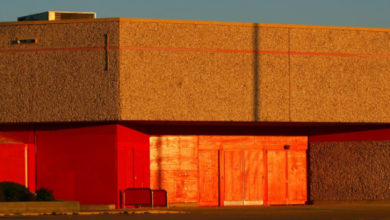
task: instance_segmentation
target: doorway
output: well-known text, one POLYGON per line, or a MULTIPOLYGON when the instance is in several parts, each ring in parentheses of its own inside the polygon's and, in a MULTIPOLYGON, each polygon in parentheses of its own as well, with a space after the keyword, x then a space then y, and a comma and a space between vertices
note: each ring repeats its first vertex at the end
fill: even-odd
POLYGON ((199 153, 199 197, 198 206, 236 206, 269 205, 304 204, 307 199, 307 190, 306 145, 265 145, 261 146, 219 146, 219 147, 204 149, 200 146, 199 153))
POLYGON ((256 149, 248 150, 240 149, 242 150, 232 150, 228 149, 223 151, 222 156, 223 154, 221 169, 222 167, 221 179, 224 183, 223 202, 223 206, 232 206, 255 205, 262 205, 264 200, 264 192, 263 153, 261 149, 257 150, 256 149))

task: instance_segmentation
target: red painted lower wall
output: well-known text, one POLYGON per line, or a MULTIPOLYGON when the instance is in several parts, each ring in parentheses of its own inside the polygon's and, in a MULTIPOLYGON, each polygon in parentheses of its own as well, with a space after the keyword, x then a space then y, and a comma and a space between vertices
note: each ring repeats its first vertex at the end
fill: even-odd
POLYGON ((38 126, 36 134, 37 152, 37 187, 45 187, 53 191, 55 198, 59 199, 80 201, 80 204, 116 204, 118 199, 117 188, 117 170, 116 161, 117 155, 116 144, 116 125, 74 126, 59 126, 38 126))
POLYGON ((0 170, 0 181, 5 181, 14 182, 18 183, 22 185, 26 185, 25 178, 26 175, 25 170, 25 145, 0 145, 0 159, 1 163, 0 170))
POLYGON ((36 190, 36 160, 35 145, 33 144, 30 144, 26 145, 28 148, 28 188, 31 192, 35 192, 36 190))
MULTIPOLYGON (((119 193, 121 193, 127 188, 150 188, 150 181, 149 150, 149 139, 148 128, 147 126, 131 125, 124 125, 120 124, 122 125, 117 125, 117 135, 118 157, 118 185, 119 193)), ((121 201, 118 201, 118 209, 121 205, 121 201)), ((121 200, 121 197, 118 198, 121 200)))
POLYGON ((34 134, 34 126, 31 124, 27 124, 29 125, 0 125, 0 132, 2 132, 4 133, 11 138, 13 138, 17 139, 25 144, 34 144, 35 139, 34 134))
POLYGON ((136 125, 128 123, 120 124, 75 124, 33 125, 0 126, 0 131, 4 134, 18 140, 17 144, 0 144, 0 181, 14 181, 25 185, 25 147, 28 147, 28 185, 31 191, 35 191, 35 187, 45 187, 52 191, 57 199, 76 200, 84 204, 115 204, 119 209, 121 198, 121 191, 127 188, 136 187, 150 187, 150 145, 149 136, 174 135, 227 136, 309 136, 309 142, 348 141, 390 140, 390 125, 376 126, 372 125, 360 126, 293 126, 227 126, 201 125, 197 126, 175 125, 136 125))
POLYGON ((327 142, 331 141, 335 142, 346 141, 371 141, 378 140, 376 141, 385 140, 390 140, 390 125, 367 125, 365 126, 352 125, 348 126, 325 126, 309 127, 309 142, 327 142))
POLYGON ((120 207, 121 193, 125 188, 142 187, 150 187, 149 168, 149 141, 148 128, 145 126, 123 125, 114 124, 110 125, 94 125, 68 125, 38 126, 36 134, 37 144, 37 171, 38 187, 45 187, 53 191, 54 195, 57 199, 72 200, 80 201, 81 204, 115 204, 118 209, 120 207))
POLYGON ((36 188, 35 187, 35 145, 23 144, 0 144, 0 182, 4 181, 11 182, 15 182, 26 186, 31 192, 35 192, 36 188))

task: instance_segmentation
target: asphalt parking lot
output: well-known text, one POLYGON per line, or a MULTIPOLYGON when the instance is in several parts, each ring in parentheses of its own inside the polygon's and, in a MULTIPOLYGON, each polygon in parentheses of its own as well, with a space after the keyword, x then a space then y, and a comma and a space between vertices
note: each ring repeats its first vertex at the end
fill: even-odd
MULTIPOLYGON (((73 219, 77 220, 102 219, 109 219, 120 220, 124 219, 161 220, 169 219, 186 220, 203 220, 210 219, 214 220, 225 219, 244 219, 285 220, 305 220, 316 219, 323 220, 327 219, 336 220, 390 220, 390 205, 330 205, 326 206, 291 206, 251 207, 240 207, 218 208, 187 208, 157 209, 162 211, 185 212, 180 214, 150 214, 148 209, 142 210, 144 214, 132 214, 134 210, 127 210, 127 214, 109 214, 87 215, 55 215, 33 216, 9 216, 1 217, 1 219, 40 219, 44 220, 59 219, 73 219)), ((135 210, 140 211, 140 209, 135 210)))

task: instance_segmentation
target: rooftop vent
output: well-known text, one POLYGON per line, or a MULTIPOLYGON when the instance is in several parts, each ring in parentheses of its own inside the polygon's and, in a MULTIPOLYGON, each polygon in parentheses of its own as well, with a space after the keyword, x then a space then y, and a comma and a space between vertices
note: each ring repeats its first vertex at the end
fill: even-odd
POLYGON ((94 12, 73 12, 53 11, 50 11, 46 12, 40 13, 19 17, 18 16, 18 21, 34 21, 43 20, 50 21, 59 20, 80 19, 95 19, 96 17, 96 13, 94 12))

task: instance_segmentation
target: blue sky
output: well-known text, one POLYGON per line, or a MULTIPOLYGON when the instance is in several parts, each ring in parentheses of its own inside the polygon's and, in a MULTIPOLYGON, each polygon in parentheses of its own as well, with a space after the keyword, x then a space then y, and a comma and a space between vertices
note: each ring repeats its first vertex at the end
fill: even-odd
POLYGON ((289 24, 325 25, 336 26, 371 27, 381 27, 390 28, 390 0, 0 0, 0 21, 14 21, 20 16, 51 10, 64 11, 96 11, 99 18, 114 17, 143 18, 193 20, 224 21, 264 23, 289 24))

